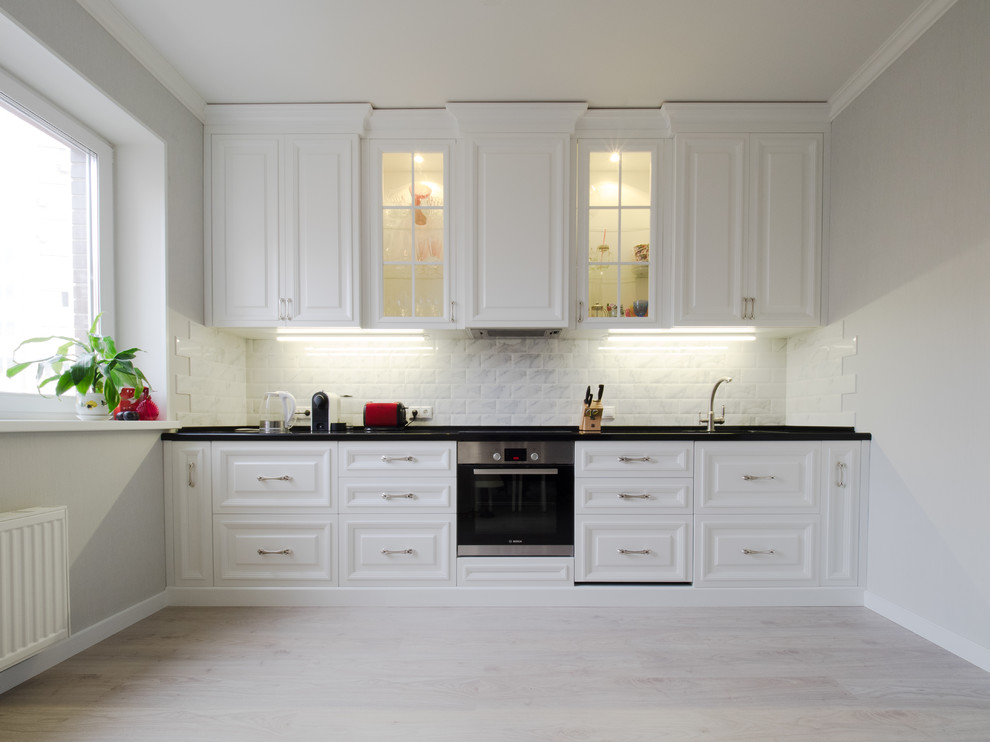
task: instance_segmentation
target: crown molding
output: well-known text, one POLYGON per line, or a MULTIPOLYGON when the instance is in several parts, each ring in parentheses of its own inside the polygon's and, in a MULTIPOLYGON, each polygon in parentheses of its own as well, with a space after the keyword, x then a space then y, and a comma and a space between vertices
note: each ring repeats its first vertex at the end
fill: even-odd
POLYGON ((829 119, 833 120, 872 83, 902 54, 930 28, 955 4, 956 0, 927 0, 884 43, 843 85, 829 100, 829 119))
POLYGON ((202 97, 145 38, 132 24, 124 18, 110 0, 76 0, 98 23, 133 56, 176 98, 201 122, 205 121, 207 103, 202 97))
POLYGON ((461 132, 470 133, 562 133, 573 134, 578 120, 587 110, 587 102, 509 102, 505 103, 477 102, 448 102, 445 109, 456 119, 461 132))

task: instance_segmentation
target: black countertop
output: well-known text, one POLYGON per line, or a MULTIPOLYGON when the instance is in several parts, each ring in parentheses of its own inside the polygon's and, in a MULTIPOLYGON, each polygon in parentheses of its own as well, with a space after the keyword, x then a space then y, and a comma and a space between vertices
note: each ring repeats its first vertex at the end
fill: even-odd
POLYGON ((294 427, 290 433, 262 434, 254 428, 238 427, 190 427, 163 434, 162 439, 171 441, 198 440, 242 441, 251 440, 279 441, 288 440, 323 441, 386 440, 430 439, 435 440, 592 440, 641 440, 656 439, 701 441, 708 440, 870 440, 871 434, 858 432, 853 427, 807 426, 717 426, 714 432, 706 432, 702 426, 603 426, 600 433, 579 433, 577 426, 440 426, 421 424, 410 424, 403 428, 379 428, 349 427, 344 432, 312 433, 307 425, 294 427))

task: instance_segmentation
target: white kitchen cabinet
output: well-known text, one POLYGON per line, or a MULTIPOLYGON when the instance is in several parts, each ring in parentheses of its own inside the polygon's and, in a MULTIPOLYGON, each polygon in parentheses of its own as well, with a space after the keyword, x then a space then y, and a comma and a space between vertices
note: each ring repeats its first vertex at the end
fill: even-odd
POLYGON ((634 477, 641 476, 664 477, 693 477, 693 444, 689 441, 636 440, 632 441, 578 441, 575 447, 575 477, 634 477))
POLYGON ((692 535, 693 481, 691 477, 693 444, 687 441, 647 441, 578 441, 575 450, 575 581, 580 582, 690 582, 692 578, 692 535))
POLYGON ((695 511, 699 513, 747 514, 752 513, 818 513, 820 508, 820 461, 821 443, 816 441, 763 442, 759 441, 698 442, 695 453, 695 483, 697 494, 695 511))
POLYGON ((863 445, 860 441, 825 441, 822 447, 822 518, 823 528, 822 579, 824 585, 856 585, 859 581, 861 514, 862 507, 861 488, 863 445))
POLYGON ((227 327, 320 326, 354 326, 358 325, 359 187, 359 132, 370 107, 360 105, 302 110, 292 107, 250 106, 209 107, 205 139, 207 240, 208 324, 227 327))
POLYGON ((578 141, 578 237, 579 297, 577 322, 584 327, 659 327, 659 275, 661 263, 660 220, 661 206, 660 173, 662 169, 660 141, 625 141, 618 147, 614 140, 582 139, 578 141))
POLYGON ((702 587, 836 586, 857 584, 859 502, 858 497, 860 441, 720 441, 695 444, 695 586, 702 587))
POLYGON ((470 328, 562 328, 568 326, 570 286, 570 229, 572 188, 570 178, 571 138, 577 120, 587 107, 583 104, 485 104, 459 103, 446 106, 460 126, 463 181, 466 186, 462 243, 464 256, 461 286, 466 310, 465 325, 470 328))
POLYGON ((455 585, 456 475, 456 444, 452 442, 398 441, 344 442, 339 445, 339 489, 341 493, 340 584, 348 586, 408 586, 417 585, 450 586, 455 585))
POLYGON ((819 584, 818 565, 818 546, 819 516, 763 514, 759 516, 698 516, 696 520, 696 563, 695 585, 700 587, 735 586, 759 587, 780 586, 815 586, 819 584))
POLYGON ((165 447, 165 489, 167 501, 166 515, 167 578, 170 585, 204 587, 213 585, 213 536, 212 523, 211 444, 207 442, 169 442, 165 447))
POLYGON ((368 143, 367 196, 368 201, 367 246, 369 327, 454 328, 453 257, 451 234, 451 144, 446 141, 410 141, 374 140, 368 143))
POLYGON ((246 443, 214 442, 212 454, 214 513, 302 512, 331 513, 337 511, 333 496, 335 469, 336 444, 304 441, 255 441, 246 443))
POLYGON ((814 326, 820 323, 820 295, 824 134, 818 132, 793 133, 683 133, 675 137, 674 325, 715 326, 749 325, 770 326, 814 326))
POLYGON ((340 583, 344 586, 451 586, 455 584, 455 544, 454 540, 455 516, 438 514, 424 515, 404 515, 400 518, 390 515, 341 515, 340 583))
POLYGON ((222 586, 262 586, 313 585, 331 586, 336 584, 336 516, 254 514, 235 514, 214 516, 214 537, 216 548, 216 571, 215 584, 222 586))
POLYGON ((576 580, 580 582, 691 582, 691 556, 692 520, 690 516, 658 516, 652 513, 645 515, 608 516, 604 515, 576 517, 576 557, 575 562, 576 580))

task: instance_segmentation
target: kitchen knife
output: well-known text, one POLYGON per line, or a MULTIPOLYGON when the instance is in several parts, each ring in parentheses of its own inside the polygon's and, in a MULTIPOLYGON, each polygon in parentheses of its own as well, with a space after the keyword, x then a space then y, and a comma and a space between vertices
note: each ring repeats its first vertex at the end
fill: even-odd
POLYGON ((591 404, 592 398, 591 386, 590 385, 587 387, 586 394, 584 399, 584 403, 586 406, 591 404))
POLYGON ((600 384, 598 388, 597 400, 596 401, 600 402, 602 398, 603 394, 604 386, 603 384, 600 384))

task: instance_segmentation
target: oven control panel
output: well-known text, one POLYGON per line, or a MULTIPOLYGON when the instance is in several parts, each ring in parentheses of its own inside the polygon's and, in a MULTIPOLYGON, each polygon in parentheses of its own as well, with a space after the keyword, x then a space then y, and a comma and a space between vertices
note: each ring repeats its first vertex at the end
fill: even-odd
POLYGON ((536 464, 559 465, 574 465, 574 441, 462 441, 457 444, 457 464, 468 465, 484 464, 513 465, 536 464))

